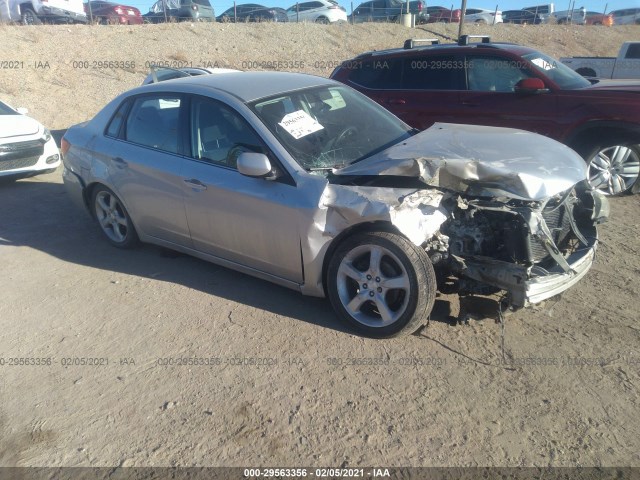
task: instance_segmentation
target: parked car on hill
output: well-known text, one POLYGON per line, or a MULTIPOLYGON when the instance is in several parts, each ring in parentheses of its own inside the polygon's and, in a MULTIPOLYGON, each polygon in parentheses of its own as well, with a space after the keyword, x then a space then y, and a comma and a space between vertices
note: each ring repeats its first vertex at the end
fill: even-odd
POLYGON ((38 25, 42 23, 87 23, 87 18, 83 8, 82 0, 0 0, 0 22, 8 22, 21 23, 24 25, 38 25))
MULTIPOLYGON (((400 0, 372 0, 360 4, 348 17, 348 21, 353 23, 374 22, 391 22, 398 21, 401 14, 407 13, 407 2, 400 0)), ((411 0, 408 5, 409 13, 416 15, 416 24, 427 23, 429 18, 423 0, 411 0)))
POLYGON ((530 7, 526 7, 521 10, 529 11, 537 15, 541 19, 541 23, 548 23, 551 19, 552 16, 555 12, 555 8, 553 3, 549 4, 544 4, 532 6, 530 7))
POLYGON ((600 13, 598 12, 588 11, 586 12, 585 23, 587 25, 599 25, 610 26, 614 25, 614 20, 613 15, 600 13))
POLYGON ((466 43, 470 37, 463 37, 458 44, 420 45, 416 42, 406 42, 406 47, 362 54, 351 61, 345 62, 332 73, 331 77, 355 88, 386 107, 412 126, 421 130, 429 127, 436 122, 448 122, 520 128, 542 134, 563 142, 581 154, 587 163, 591 186, 609 195, 640 191, 640 82, 589 81, 555 59, 528 47, 502 43, 491 43, 489 37, 483 37, 483 43, 466 43))
POLYGON ((524 24, 532 24, 536 25, 544 22, 538 14, 525 10, 509 10, 507 11, 503 11, 502 14, 503 23, 524 24))
POLYGON ((143 21, 146 23, 162 23, 166 21, 172 22, 187 21, 194 21, 211 22, 215 21, 215 16, 214 9, 208 0, 158 0, 150 9, 148 13, 143 15, 143 21))
POLYGON ((579 8, 575 8, 571 10, 555 11, 551 18, 555 20, 557 24, 569 24, 584 25, 586 22, 586 10, 583 6, 579 8))
POLYGON ((503 23, 502 15, 501 11, 490 10, 484 9, 477 9, 467 8, 465 12, 464 21, 470 23, 492 25, 499 23, 503 23))
POLYGON ((61 158, 54 139, 48 129, 35 120, 27 116, 27 109, 15 109, 0 101, 0 179, 7 179, 12 180, 29 177, 40 174, 54 172, 61 162, 61 158))
POLYGON ((153 68, 152 69, 151 73, 147 75, 143 81, 142 85, 144 85, 180 78, 195 76, 214 74, 214 75, 234 72, 238 72, 240 70, 221 68, 211 68, 189 67, 178 69, 163 67, 153 68))
POLYGON ((640 8, 629 8, 627 9, 623 9, 612 11, 611 14, 613 17, 615 25, 627 25, 640 24, 640 8))
POLYGON ((85 10, 90 19, 92 18, 94 22, 105 24, 143 24, 143 19, 141 13, 137 8, 120 4, 98 0, 93 0, 85 4, 85 10))
POLYGON ((313 1, 302 2, 292 6, 286 10, 290 22, 300 21, 320 23, 333 23, 341 21, 347 22, 347 14, 345 8, 341 6, 334 0, 315 0, 313 1))
POLYGON ((561 58, 560 61, 581 75, 588 77, 593 77, 605 79, 640 79, 640 41, 634 42, 625 42, 621 47, 617 57, 569 57, 561 58))
POLYGON ((457 9, 451 10, 445 7, 439 6, 426 6, 426 14, 430 15, 427 21, 429 23, 459 23, 461 16, 461 10, 457 9))
POLYGON ((277 7, 267 7, 257 4, 242 4, 228 9, 215 19, 219 22, 289 22, 288 14, 284 9, 277 7))
POLYGON ((607 200, 586 186, 584 162, 571 149, 543 136, 511 129, 440 124, 420 134, 374 102, 350 88, 322 77, 280 72, 243 72, 183 78, 137 88, 115 98, 89 122, 69 128, 62 140, 65 185, 73 202, 91 213, 109 244, 126 249, 141 241, 157 244, 318 297, 328 296, 338 317, 359 333, 379 338, 414 332, 427 319, 435 300, 438 279, 457 278, 461 294, 505 291, 505 307, 519 308, 557 295, 579 282, 592 266, 597 244, 596 224, 607 219, 607 200))

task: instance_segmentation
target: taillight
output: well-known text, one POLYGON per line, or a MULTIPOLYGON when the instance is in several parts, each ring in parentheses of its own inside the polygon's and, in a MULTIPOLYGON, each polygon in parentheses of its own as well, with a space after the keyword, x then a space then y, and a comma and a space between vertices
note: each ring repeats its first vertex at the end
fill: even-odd
POLYGON ((422 2, 419 2, 418 5, 418 11, 422 11, 423 7, 423 6, 422 2))
POLYGON ((71 145, 70 144, 64 137, 61 140, 60 150, 63 156, 67 156, 66 155, 71 145))

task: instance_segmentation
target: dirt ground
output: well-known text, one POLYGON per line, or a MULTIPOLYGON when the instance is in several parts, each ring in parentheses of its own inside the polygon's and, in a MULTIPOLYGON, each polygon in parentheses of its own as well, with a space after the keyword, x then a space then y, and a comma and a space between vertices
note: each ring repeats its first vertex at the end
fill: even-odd
MULTIPOLYGON (((384 341, 361 338, 344 330, 325 300, 311 298, 187 256, 176 256, 149 245, 126 252, 109 247, 92 220, 71 207, 58 172, 0 186, 0 466, 640 466, 640 401, 640 324, 638 320, 640 265, 640 196, 612 199, 612 220, 600 229, 602 240, 596 264, 586 278, 557 301, 507 317, 505 340, 506 363, 501 360, 501 330, 490 303, 473 305, 474 318, 465 326, 451 321, 460 309, 456 297, 439 296, 429 326, 419 335, 384 341)), ((206 61, 240 69, 254 61, 299 62, 290 69, 328 75, 335 63, 362 51, 401 45, 405 38, 430 36, 433 32, 411 31, 399 26, 233 25, 179 25, 134 27, 0 27, 0 60, 24 61, 24 66, 0 72, 0 96, 12 105, 28 107, 31 115, 57 131, 87 119, 116 94, 140 83, 146 74, 145 62, 164 60, 197 64, 206 61), (135 62, 134 68, 93 68, 93 62, 135 62)), ((502 25, 469 30, 469 34, 490 31, 495 39, 531 44, 555 56, 586 54, 614 55, 621 42, 639 36, 640 28, 523 27, 502 25)), ((453 26, 428 26, 439 35, 456 36, 453 26)))

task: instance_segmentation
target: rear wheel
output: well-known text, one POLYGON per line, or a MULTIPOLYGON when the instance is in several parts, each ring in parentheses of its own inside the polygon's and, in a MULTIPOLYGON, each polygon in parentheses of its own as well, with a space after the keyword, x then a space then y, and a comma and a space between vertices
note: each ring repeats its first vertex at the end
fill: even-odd
POLYGON ((330 260, 327 273, 327 288, 329 298, 338 316, 357 332, 371 337, 382 338, 413 333, 428 316, 433 306, 436 290, 436 279, 433 267, 425 252, 400 235, 387 232, 365 232, 348 237, 337 249, 330 260))
POLYGON ((101 228, 109 243, 119 248, 131 248, 137 244, 139 240, 135 229, 127 211, 122 203, 115 193, 105 186, 98 186, 93 191, 92 198, 93 212, 101 228))
POLYGON ((319 17, 315 20, 315 23, 326 24, 330 23, 329 22, 328 18, 323 16, 319 17))

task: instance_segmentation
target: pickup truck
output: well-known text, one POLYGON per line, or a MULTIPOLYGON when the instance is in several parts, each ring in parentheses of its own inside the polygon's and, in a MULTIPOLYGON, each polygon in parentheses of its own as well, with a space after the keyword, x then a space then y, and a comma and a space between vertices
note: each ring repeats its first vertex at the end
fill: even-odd
POLYGON ((43 23, 87 23, 87 19, 82 0, 0 0, 0 22, 15 23, 21 23, 25 25, 35 25, 43 23))
POLYGON ((557 24, 569 24, 584 25, 586 22, 586 10, 584 6, 579 8, 575 8, 571 10, 557 11, 551 16, 556 20, 557 24))
POLYGON ((397 21, 402 13, 411 13, 416 15, 416 24, 427 23, 429 16, 426 11, 426 4, 421 0, 413 0, 409 2, 409 12, 407 12, 407 2, 399 0, 374 0, 361 3, 348 18, 349 23, 378 22, 397 21))
POLYGON ((640 42, 636 41, 634 42, 625 42, 622 46, 617 57, 575 57, 561 58, 560 61, 580 74, 586 77, 593 77, 607 79, 640 79, 640 42))

